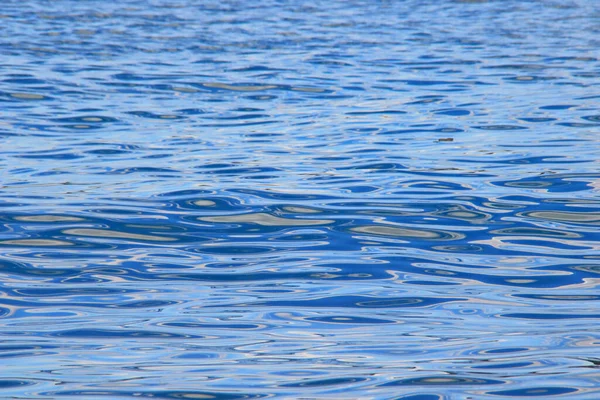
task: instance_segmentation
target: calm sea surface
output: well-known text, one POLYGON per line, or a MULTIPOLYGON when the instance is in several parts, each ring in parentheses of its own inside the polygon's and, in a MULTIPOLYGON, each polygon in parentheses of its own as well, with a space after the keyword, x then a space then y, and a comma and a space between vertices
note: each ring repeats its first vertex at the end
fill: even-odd
POLYGON ((600 7, 593 0, 503 1, 218 1, 150 0, 138 1, 2 0, 0 8, 0 399, 393 399, 416 400, 467 399, 599 399, 600 388, 600 7))

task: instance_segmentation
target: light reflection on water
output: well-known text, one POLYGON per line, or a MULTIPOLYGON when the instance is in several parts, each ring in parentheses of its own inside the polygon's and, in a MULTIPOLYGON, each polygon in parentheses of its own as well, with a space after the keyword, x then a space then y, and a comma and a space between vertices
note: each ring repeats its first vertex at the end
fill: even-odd
POLYGON ((510 1, 302 2, 239 3, 234 1, 35 2, 6 0, 0 8, 0 99, 3 115, 0 125, 2 183, 0 225, 0 398, 213 398, 217 399, 296 398, 440 400, 445 399, 557 398, 598 399, 600 212, 597 134, 600 130, 598 37, 600 14, 591 1, 559 0, 543 3, 510 1))

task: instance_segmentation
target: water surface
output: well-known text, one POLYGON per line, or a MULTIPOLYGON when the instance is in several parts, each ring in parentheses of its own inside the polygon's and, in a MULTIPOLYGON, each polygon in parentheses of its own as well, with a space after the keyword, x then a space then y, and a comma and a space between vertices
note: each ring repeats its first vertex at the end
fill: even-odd
POLYGON ((600 123, 600 12, 593 1, 269 1, 259 2, 162 0, 125 2, 4 0, 0 8, 0 169, 2 173, 0 197, 0 397, 17 399, 176 398, 398 399, 413 400, 531 398, 592 400, 600 397, 600 166, 598 162, 600 123))

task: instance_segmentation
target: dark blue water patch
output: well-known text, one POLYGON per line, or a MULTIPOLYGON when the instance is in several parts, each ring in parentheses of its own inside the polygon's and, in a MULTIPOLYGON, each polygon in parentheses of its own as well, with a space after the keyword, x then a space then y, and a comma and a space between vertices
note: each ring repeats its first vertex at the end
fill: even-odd
POLYGON ((105 397, 112 398, 136 398, 169 399, 208 398, 218 400, 233 400, 260 399, 270 397, 265 394, 247 394, 227 392, 188 391, 180 390, 171 390, 173 391, 161 390, 152 391, 146 389, 129 391, 105 390, 99 388, 97 389, 62 391, 45 392, 44 395, 86 398, 101 398, 105 397))
POLYGON ((394 397, 393 400, 443 400, 443 395, 439 394, 414 394, 403 396, 398 397, 394 397))
POLYGON ((118 155, 130 153, 130 151, 121 150, 117 149, 98 149, 94 150, 90 150, 85 152, 86 154, 99 155, 103 156, 104 155, 118 155))
POLYGON ((562 122, 555 124, 557 125, 572 128, 592 128, 600 126, 599 124, 584 123, 578 122, 562 122))
POLYGON ((548 106, 544 106, 538 107, 542 110, 568 110, 577 107, 577 105, 550 105, 548 106))
POLYGON ((46 153, 42 154, 26 154, 15 156, 21 158, 29 159, 33 159, 62 160, 72 160, 84 157, 78 154, 68 153, 53 153, 49 154, 46 153))
POLYGON ((533 366, 533 363, 529 362, 514 362, 510 363, 492 363, 485 365, 481 365, 473 366, 474 369, 507 369, 511 370, 515 368, 520 368, 529 367, 533 366))
POLYGON ((44 80, 31 77, 27 75, 23 75, 22 77, 16 77, 7 79, 3 79, 2 82, 5 83, 20 85, 36 85, 43 84, 47 83, 44 80))
POLYGON ((93 329, 76 329, 64 331, 60 331, 46 334, 46 336, 61 338, 84 339, 138 339, 140 340, 147 339, 200 339, 204 337, 200 335, 187 335, 170 332, 140 330, 108 329, 93 329))
POLYGON ((499 131, 524 130, 529 129, 529 128, 525 126, 515 125, 504 124, 502 125, 495 125, 489 124, 491 125, 485 125, 473 126, 473 128, 482 130, 499 131))
POLYGON ((0 379, 0 390, 9 389, 13 389, 17 387, 27 386, 35 384, 31 381, 23 380, 14 380, 0 379))
POLYGON ((434 376, 396 380, 382 385, 380 386, 420 386, 424 387, 431 386, 438 386, 447 387, 451 386, 492 385, 504 384, 506 381, 471 377, 466 377, 441 375, 442 376, 434 376))
POLYGON ((432 80, 406 80, 386 79, 381 82, 394 82, 403 83, 412 86, 430 86, 449 85, 459 83, 454 81, 432 80))
POLYGON ((550 387, 533 387, 513 390, 509 390, 489 392, 491 394, 497 396, 501 396, 513 398, 517 397, 536 397, 559 396, 580 391, 576 388, 568 387, 559 387, 554 386, 550 387))
POLYGON ((330 316, 328 317, 320 317, 306 318, 307 321, 320 322, 318 323, 341 324, 357 325, 364 324, 372 325, 375 324, 385 324, 396 323, 396 321, 383 319, 362 317, 346 316, 330 316))
POLYGON ((307 388, 337 386, 342 385, 346 385, 364 382, 368 379, 359 377, 345 377, 343 378, 337 378, 317 380, 307 380, 299 382, 282 384, 281 387, 292 388, 307 388))
POLYGON ((346 113, 346 115, 359 116, 381 115, 399 115, 406 114, 406 111, 396 110, 377 110, 373 111, 351 111, 346 113))
MULTIPOLYGON (((243 115, 229 116, 223 116, 215 118, 215 119, 222 120, 248 120, 260 118, 268 118, 271 116, 267 114, 241 114, 243 115)), ((249 109, 251 110, 262 111, 264 110, 256 109, 249 109)), ((239 110, 232 110, 235 111, 241 111, 239 110)))
POLYGON ((252 324, 206 324, 190 322, 169 322, 160 324, 161 327, 187 328, 190 329, 214 329, 237 330, 251 330, 264 329, 266 325, 252 324))
POLYGON ((596 122, 600 122, 600 115, 592 115, 590 116, 583 116, 582 118, 588 121, 596 122))
POLYGON ((441 109, 443 110, 438 110, 434 111, 434 113, 439 115, 456 116, 466 116, 471 115, 471 111, 462 109, 441 109))
POLYGON ((409 395, 397 397, 394 398, 394 400, 442 400, 443 396, 442 395, 430 394, 418 394, 416 395, 409 395))
POLYGON ((123 175, 137 173, 177 173, 178 171, 169 168, 149 167, 133 167, 129 168, 112 169, 108 170, 98 173, 102 175, 112 174, 119 175, 123 175))
POLYGON ((179 359, 196 359, 200 360, 205 359, 213 359, 218 358, 217 354, 204 353, 192 352, 186 352, 182 354, 174 357, 174 358, 179 359))
POLYGON ((507 353, 522 352, 530 349, 526 348, 502 348, 500 349, 495 349, 487 350, 483 353, 488 354, 502 354, 507 353))
POLYGON ((556 118, 546 117, 522 117, 518 119, 520 120, 532 123, 543 123, 555 121, 557 120, 556 118))
POLYGON ((347 308, 347 307, 354 308, 411 308, 415 307, 420 308, 432 306, 448 302, 464 300, 459 298, 436 298, 414 297, 378 298, 363 296, 335 296, 309 300, 289 301, 260 302, 251 304, 255 306, 284 307, 300 307, 304 308, 308 307, 347 308))

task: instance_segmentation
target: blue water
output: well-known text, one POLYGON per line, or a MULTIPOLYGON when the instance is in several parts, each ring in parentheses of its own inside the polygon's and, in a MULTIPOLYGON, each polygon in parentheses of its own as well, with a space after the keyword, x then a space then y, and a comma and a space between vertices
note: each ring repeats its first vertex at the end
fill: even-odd
POLYGON ((0 398, 15 399, 200 399, 530 399, 599 399, 600 393, 600 10, 593 0, 505 1, 218 1, 164 0, 131 1, 3 0, 0 6, 0 398))

